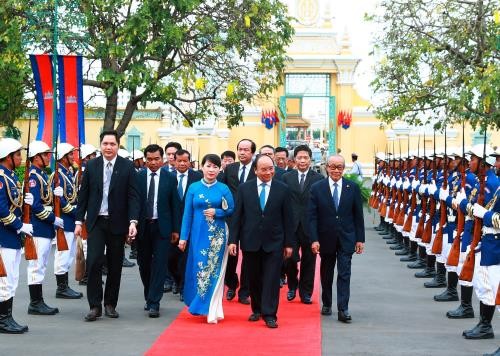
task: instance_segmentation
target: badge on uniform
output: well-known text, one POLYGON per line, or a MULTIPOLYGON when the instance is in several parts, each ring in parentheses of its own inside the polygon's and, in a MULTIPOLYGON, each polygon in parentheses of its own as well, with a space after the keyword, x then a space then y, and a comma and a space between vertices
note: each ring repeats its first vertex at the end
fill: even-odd
POLYGON ((0 190, 1 188, 2 190, 4 185, 2 184, 4 183, 0 181, 0 190))
POLYGON ((227 210, 228 209, 228 205, 227 200, 223 197, 222 196, 222 201, 221 205, 223 210, 227 210))
POLYGON ((36 181, 34 179, 30 179, 29 181, 29 185, 31 188, 36 187, 36 181))

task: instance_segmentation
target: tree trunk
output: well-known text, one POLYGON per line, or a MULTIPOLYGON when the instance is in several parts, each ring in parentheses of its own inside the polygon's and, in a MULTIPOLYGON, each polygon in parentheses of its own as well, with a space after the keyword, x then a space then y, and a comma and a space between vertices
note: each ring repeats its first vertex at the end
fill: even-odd
POLYGON ((104 122, 103 129, 106 130, 113 130, 114 128, 116 119, 118 102, 118 93, 117 89, 114 89, 112 93, 108 96, 107 96, 105 112, 104 122))
POLYGON ((122 137, 125 133, 125 131, 128 125, 132 118, 133 114, 137 108, 138 100, 138 98, 133 96, 128 101, 122 117, 121 120, 116 129, 120 137, 122 137))

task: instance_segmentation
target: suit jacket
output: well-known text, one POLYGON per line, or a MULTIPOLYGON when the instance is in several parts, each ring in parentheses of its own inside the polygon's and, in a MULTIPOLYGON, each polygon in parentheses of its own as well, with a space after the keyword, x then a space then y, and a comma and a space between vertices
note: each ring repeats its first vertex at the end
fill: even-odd
MULTIPOLYGON (((203 175, 198 171, 196 171, 192 169, 188 169, 187 173, 187 177, 186 188, 184 192, 184 195, 181 201, 180 207, 181 227, 182 225, 182 218, 184 210, 185 204, 186 195, 190 185, 195 182, 200 181, 203 177, 203 175)), ((168 174, 170 174, 175 178, 176 186, 176 190, 177 188, 178 182, 177 177, 177 173, 175 172, 171 172, 168 174)))
POLYGON ((356 242, 365 242, 365 236, 362 201, 360 190, 356 183, 343 178, 342 187, 338 212, 336 209, 333 201, 328 178, 326 178, 314 183, 311 187, 307 218, 308 216, 310 227, 310 242, 320 242, 320 251, 324 253, 336 253, 339 243, 344 251, 354 253, 356 242))
POLYGON ((289 171, 287 171, 277 166, 275 166, 275 171, 274 178, 280 180, 282 180, 283 175, 289 171))
POLYGON ((324 178, 322 175, 310 169, 309 170, 305 178, 303 191, 302 192, 299 183, 299 172, 296 170, 291 170, 282 175, 282 181, 288 185, 291 196, 291 204, 293 211, 293 231, 296 232, 299 226, 299 222, 301 224, 306 235, 309 236, 309 220, 307 216, 307 208, 309 200, 311 185, 324 178))
MULTIPOLYGON (((234 198, 236 197, 237 190, 239 185, 239 170, 241 166, 241 162, 237 162, 227 165, 224 171, 223 178, 222 182, 226 184, 229 188, 234 198)), ((249 173, 248 171, 247 181, 256 178, 254 168, 254 164, 252 164, 249 173)))
MULTIPOLYGON (((159 185, 157 188, 157 209, 160 238, 169 240, 172 232, 180 232, 180 225, 182 216, 180 211, 181 203, 177 190, 177 181, 173 175, 166 170, 160 168, 159 173, 159 185)), ((138 173, 138 179, 139 193, 141 204, 141 210, 138 237, 140 238, 143 236, 147 211, 147 186, 149 177, 147 175, 148 171, 145 169, 138 173)))
MULTIPOLYGON (((132 162, 124 158, 117 156, 113 169, 108 195, 108 212, 110 220, 110 228, 113 234, 119 235, 128 233, 129 220, 139 220, 140 206, 137 184, 136 172, 132 162)), ((78 195, 78 202, 76 216, 77 221, 86 221, 87 230, 91 231, 94 227, 97 220, 100 209, 103 196, 103 158, 102 156, 89 161, 83 174, 82 183, 78 195)))
POLYGON ((295 246, 295 236, 290 223, 293 215, 290 203, 290 198, 287 185, 273 178, 266 205, 262 211, 259 199, 256 179, 251 179, 244 183, 238 187, 236 202, 236 207, 231 220, 231 228, 229 236, 229 243, 239 244, 243 251, 253 252, 258 251, 262 248, 266 252, 281 250, 284 246, 289 247, 295 246))

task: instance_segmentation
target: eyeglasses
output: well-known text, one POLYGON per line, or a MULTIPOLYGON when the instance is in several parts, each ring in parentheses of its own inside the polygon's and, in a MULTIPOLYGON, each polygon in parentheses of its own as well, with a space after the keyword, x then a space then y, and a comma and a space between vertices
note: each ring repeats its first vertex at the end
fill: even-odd
POLYGON ((332 170, 336 170, 340 171, 344 170, 344 166, 342 165, 327 165, 328 168, 332 170))

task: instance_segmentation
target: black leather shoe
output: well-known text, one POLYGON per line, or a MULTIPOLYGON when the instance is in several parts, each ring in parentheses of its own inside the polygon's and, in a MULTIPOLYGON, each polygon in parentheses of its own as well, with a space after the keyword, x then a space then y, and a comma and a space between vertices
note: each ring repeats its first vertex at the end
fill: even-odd
POLYGON ((109 317, 110 318, 118 318, 119 316, 118 312, 116 312, 115 307, 114 307, 110 305, 106 305, 105 308, 105 316, 109 317))
POLYGON ((293 301, 296 297, 296 290, 294 289, 292 289, 288 291, 287 296, 287 300, 289 301, 293 301))
POLYGON ((124 267, 134 267, 136 263, 129 261, 124 255, 122 265, 124 267))
POLYGON ((392 246, 390 246, 390 250, 397 251, 395 250, 399 251, 404 250, 406 248, 404 244, 399 243, 399 244, 392 246))
POLYGON ((458 295, 456 288, 454 288, 448 287, 443 293, 434 296, 434 300, 438 302, 457 301, 459 300, 458 295))
POLYGON ((248 321, 254 322, 260 320, 261 314, 259 313, 253 313, 249 316, 248 321))
POLYGON ((400 258, 400 261, 403 262, 412 262, 417 260, 417 255, 416 253, 410 252, 407 256, 400 258))
POLYGON ((165 283, 164 286, 164 293, 167 293, 172 291, 172 284, 168 283, 165 283))
POLYGON ((481 319, 479 323, 473 328, 471 330, 467 330, 463 332, 463 336, 467 339, 489 339, 494 338, 494 334, 493 329, 490 322, 486 321, 488 320, 481 319))
POLYGON ((351 316, 347 310, 345 311, 339 311, 338 314, 338 320, 345 323, 350 323, 352 320, 351 316))
POLYGON ((425 269, 419 272, 417 272, 414 274, 416 278, 433 278, 436 274, 436 272, 434 268, 432 268, 426 267, 425 269))
POLYGON ((395 254, 397 256, 401 256, 408 255, 410 251, 405 247, 404 249, 396 251, 395 254))
POLYGON ((239 299, 238 297, 238 302, 245 305, 249 305, 250 303, 249 297, 240 297, 239 299))
POLYGON ((332 315, 332 312, 331 307, 323 306, 321 310, 321 314, 324 315, 329 316, 327 315, 332 315))
POLYGON ((301 302, 304 304, 312 304, 312 298, 309 296, 305 296, 301 298, 301 302))
POLYGON ((160 315, 159 310, 152 308, 150 309, 149 310, 149 314, 148 312, 149 318, 158 318, 160 315))
POLYGON ((234 289, 228 289, 226 294, 226 298, 229 302, 230 301, 234 299, 236 294, 234 289))
POLYGON ((426 266, 426 261, 420 258, 417 258, 413 263, 409 263, 407 266, 408 268, 413 269, 418 269, 425 268, 426 266))
POLYGON ((43 299, 36 301, 31 301, 28 307, 28 314, 35 315, 54 315, 58 313, 60 313, 59 312, 58 308, 54 308, 50 307, 46 304, 45 303, 43 299))
POLYGON ((457 319, 474 318, 474 311, 471 305, 463 305, 463 303, 461 303, 457 309, 450 311, 446 312, 446 316, 451 319, 457 319))
POLYGON ((278 326, 277 321, 274 319, 267 319, 266 318, 265 323, 268 328, 277 328, 278 326))
POLYGON ((95 308, 91 308, 88 314, 84 317, 85 321, 90 322, 95 321, 97 318, 102 316, 102 312, 100 308, 94 307, 95 308))

